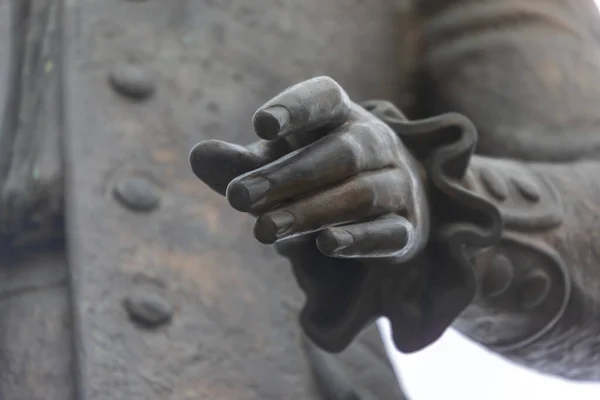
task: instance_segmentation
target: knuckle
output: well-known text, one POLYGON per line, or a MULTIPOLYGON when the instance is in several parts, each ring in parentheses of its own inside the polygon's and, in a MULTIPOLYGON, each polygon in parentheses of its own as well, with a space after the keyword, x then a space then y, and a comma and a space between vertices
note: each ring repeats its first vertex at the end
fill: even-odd
POLYGON ((339 83, 332 78, 328 76, 319 76, 306 81, 311 89, 319 91, 326 93, 336 93, 338 98, 343 99, 348 97, 345 91, 339 83))
POLYGON ((352 135, 342 135, 340 138, 340 144, 339 142, 340 150, 348 159, 351 166, 357 171, 361 171, 368 161, 369 152, 365 147, 361 140, 359 140, 356 136, 352 135))
POLYGON ((388 164, 393 162, 397 156, 400 140, 390 128, 382 122, 377 120, 359 122, 354 124, 348 131, 348 141, 352 142, 355 149, 362 157, 364 162, 368 162, 369 165, 374 164, 388 164))

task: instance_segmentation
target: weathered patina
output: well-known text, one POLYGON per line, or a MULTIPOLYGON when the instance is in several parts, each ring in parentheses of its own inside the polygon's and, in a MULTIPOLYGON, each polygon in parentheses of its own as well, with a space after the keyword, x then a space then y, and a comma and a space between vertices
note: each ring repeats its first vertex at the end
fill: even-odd
POLYGON ((403 2, 370 0, 349 4, 332 1, 146 0, 5 0, 0 3, 0 66, 6 73, 0 141, 0 230, 2 237, 0 284, 1 345, 0 394, 1 399, 234 399, 403 398, 374 326, 362 331, 375 316, 386 315, 392 320, 397 347, 412 352, 434 341, 450 324, 497 352, 533 368, 575 379, 597 380, 596 228, 598 115, 600 91, 593 78, 598 68, 598 14, 592 0, 422 0, 410 11, 403 2), (304 203, 303 226, 272 214, 282 196, 259 203, 268 186, 256 178, 249 187, 240 177, 297 148, 300 184, 286 187, 301 195, 315 185, 330 185, 368 169, 382 173, 354 182, 344 203, 318 198, 304 203), (301 84, 293 90, 302 107, 260 108, 279 91, 314 77, 327 75, 325 98, 301 84), (316 229, 322 236, 303 235, 278 243, 278 252, 252 238, 252 218, 234 211, 221 196, 235 177, 228 199, 235 208, 260 217, 254 234, 265 244, 316 229), (330 141, 320 155, 306 150, 316 135, 330 141), (192 146, 207 139, 210 152, 192 152, 193 173, 186 157, 192 146), (390 216, 343 228, 329 225, 384 215, 390 216), (421 21, 417 62, 412 65, 416 20, 421 21), (312 305, 302 313, 303 334, 296 323, 305 301, 294 274, 312 305), (333 136, 330 129, 358 121, 361 125, 333 136), (253 130, 272 144, 246 145, 256 140, 253 130), (302 113, 314 105, 323 105, 305 119, 302 113), (319 157, 329 168, 316 168, 319 157), (281 131, 286 139, 273 146, 281 131), (310 135, 296 142, 299 133, 310 135))
POLYGON ((202 181, 225 194, 233 209, 255 215, 254 237, 261 242, 280 246, 307 298, 301 314, 302 328, 321 347, 334 352, 346 348, 363 328, 380 316, 389 317, 396 348, 407 352, 419 350, 436 340, 450 325, 503 356, 540 371, 571 379, 600 381, 598 370, 598 253, 598 161, 600 88, 593 79, 600 66, 597 36, 599 13, 593 1, 420 1, 418 8, 424 24, 418 69, 417 102, 410 121, 390 102, 372 101, 360 106, 329 78, 316 78, 293 85, 268 101, 254 115, 254 129, 262 141, 243 147, 220 141, 204 141, 195 146, 190 158, 192 169, 202 181), (478 127, 480 133, 479 154, 474 155, 478 127))
POLYGON ((250 143, 252 113, 274 90, 318 74, 330 73, 350 87, 353 95, 368 98, 376 95, 398 99, 409 64, 397 43, 410 42, 406 10, 393 3, 365 2, 348 8, 335 2, 228 1, 18 0, 0 2, 2 38, 2 72, 8 73, 2 97, 5 105, 2 133, 0 224, 3 237, 1 294, 3 322, 0 392, 1 399, 171 399, 403 398, 375 327, 369 331, 343 355, 329 355, 304 339, 296 320, 303 298, 284 259, 244 235, 252 220, 230 212, 218 196, 196 182, 186 158, 193 143, 210 137, 250 143), (360 22, 368 32, 355 29, 360 22))

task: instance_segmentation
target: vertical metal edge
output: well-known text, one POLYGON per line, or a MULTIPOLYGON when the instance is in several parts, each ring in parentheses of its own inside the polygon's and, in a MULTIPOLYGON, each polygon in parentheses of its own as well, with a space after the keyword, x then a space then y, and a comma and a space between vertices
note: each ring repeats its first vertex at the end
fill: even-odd
POLYGON ((72 383, 74 400, 85 400, 89 397, 86 390, 86 383, 87 375, 85 371, 85 351, 83 341, 83 329, 81 316, 77 301, 81 298, 78 288, 79 276, 78 271, 74 266, 74 261, 78 260, 76 247, 71 244, 76 240, 76 235, 70 227, 76 225, 71 221, 75 217, 70 211, 71 192, 73 185, 73 172, 75 167, 71 162, 71 155, 70 140, 72 133, 67 115, 70 81, 66 77, 73 66, 69 56, 74 49, 66 47, 66 43, 73 44, 67 37, 78 37, 80 18, 80 5, 78 0, 59 0, 59 15, 61 31, 61 56, 59 57, 60 79, 61 120, 64 128, 63 145, 64 185, 64 195, 65 247, 68 275, 68 293, 72 333, 71 342, 73 379, 72 383), (65 2, 70 2, 68 13, 65 2))

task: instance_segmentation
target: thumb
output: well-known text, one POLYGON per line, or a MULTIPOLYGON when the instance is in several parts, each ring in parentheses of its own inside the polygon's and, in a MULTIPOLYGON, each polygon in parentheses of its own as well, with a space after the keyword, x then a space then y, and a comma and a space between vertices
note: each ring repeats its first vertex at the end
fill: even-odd
POLYGON ((200 142, 193 147, 189 155, 189 160, 193 173, 202 181, 212 189, 222 195, 225 195, 227 186, 231 180, 240 175, 260 167, 264 162, 260 156, 243 146, 212 139, 200 142))

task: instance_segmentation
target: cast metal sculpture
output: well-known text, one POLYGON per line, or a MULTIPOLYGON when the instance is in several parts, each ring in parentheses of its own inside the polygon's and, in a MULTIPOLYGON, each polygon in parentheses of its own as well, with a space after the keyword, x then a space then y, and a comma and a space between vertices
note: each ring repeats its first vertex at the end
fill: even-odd
POLYGON ((403 398, 375 328, 363 329, 380 314, 392 319, 396 346, 407 353, 427 346, 451 325, 500 354, 533 368, 572 379, 597 380, 597 311, 597 165, 600 89, 592 78, 598 69, 598 13, 592 1, 444 0, 415 2, 413 10, 374 0, 344 4, 319 0, 296 2, 257 0, 250 2, 172 0, 168 2, 13 0, 5 105, 0 134, 0 229, 2 236, 0 279, 0 397, 4 399, 159 399, 403 398), (255 108, 280 90, 285 90, 256 112, 254 127, 262 141, 247 146, 255 108), (258 218, 254 236, 270 247, 256 243, 251 233, 251 220, 231 207, 258 218), (192 155, 194 178, 185 155, 200 140, 192 155), (304 335, 295 328, 299 314, 304 335))
POLYGON ((281 242, 292 263, 298 282, 308 296, 301 318, 303 328, 316 343, 329 351, 339 351, 347 347, 360 330, 382 315, 392 320, 396 347, 405 351, 416 351, 435 340, 472 300, 475 293, 475 278, 467 260, 473 256, 462 249, 467 247, 475 249, 493 245, 499 238, 501 227, 500 214, 493 205, 461 186, 476 140, 475 130, 467 119, 457 114, 448 114, 422 121, 410 122, 387 102, 371 102, 365 105, 372 113, 350 101, 342 88, 329 78, 319 77, 291 87, 271 100, 255 114, 254 125, 258 135, 269 139, 243 148, 218 141, 203 141, 192 150, 190 161, 195 174, 213 188, 225 188, 229 203, 237 210, 259 215, 254 226, 254 235, 262 244, 281 242), (443 279, 436 275, 436 261, 443 260, 443 279), (427 196, 437 195, 436 208, 431 210, 427 196), (424 252, 436 253, 435 258, 416 260, 424 252), (424 169, 430 184, 425 188, 424 169), (438 230, 429 234, 432 225, 438 230), (430 291, 435 284, 437 292, 430 291))
POLYGON ((596 211, 592 203, 599 190, 594 180, 597 168, 599 88, 580 83, 600 67, 596 26, 598 12, 592 2, 543 2, 542 8, 521 2, 425 1, 419 7, 425 19, 422 72, 421 113, 432 117, 408 121, 399 110, 384 102, 368 102, 364 109, 349 101, 343 89, 327 78, 316 78, 290 87, 266 103, 254 116, 255 132, 265 140, 245 148, 218 141, 200 142, 191 153, 190 162, 197 176, 212 188, 224 189, 232 208, 257 215, 253 235, 264 244, 280 243, 308 300, 301 314, 302 327, 312 340, 330 352, 344 349, 361 329, 381 315, 390 318, 396 347, 405 352, 418 351, 435 340, 452 324, 475 340, 513 360, 539 370, 572 379, 599 380, 596 355, 598 318, 596 257, 581 255, 595 253, 596 211), (435 114, 448 109, 465 113, 480 129, 483 155, 472 156, 477 138, 472 123, 460 114, 435 114), (582 58, 575 63, 565 55, 575 51, 582 58), (572 100, 586 98, 586 104, 572 100))
MULTIPOLYGON (((327 44, 325 32, 327 16, 348 14, 344 7, 318 0, 293 6, 293 11, 269 0, 227 5, 222 2, 166 2, 18 0, 0 3, 2 15, 12 26, 12 36, 1 35, 0 51, 10 52, 2 141, 1 205, 0 312, 2 319, 0 367, 0 398, 59 400, 69 399, 227 398, 251 399, 347 396, 403 398, 375 328, 366 332, 339 356, 330 355, 303 339, 294 322, 301 296, 280 258, 239 235, 247 221, 228 212, 207 189, 198 186, 184 157, 197 139, 215 137, 243 140, 247 114, 272 88, 330 68, 332 59, 346 60, 337 67, 337 77, 349 82, 360 70, 372 71, 357 61, 364 57, 389 61, 397 51, 384 43, 395 43, 403 15, 395 6, 369 2, 357 7, 336 26, 352 52, 343 47, 326 57, 310 48, 327 44), (306 66, 291 64, 269 52, 297 46, 306 66), (287 26, 280 16, 304 14, 308 22, 287 26), (368 35, 358 35, 354 27, 359 20, 371 21, 368 35), (316 36, 295 35, 314 25, 316 36), (311 364, 325 360, 327 367, 311 371, 311 364), (243 254, 232 243, 248 245, 243 254)), ((385 81, 360 72, 355 91, 391 91, 400 80, 401 63, 381 63, 385 81)))
POLYGON ((62 211, 63 189, 62 135, 63 131, 62 111, 61 53, 62 33, 61 6, 59 1, 44 0, 31 1, 11 1, 8 58, 6 76, 6 90, 0 130, 0 231, 5 241, 14 241, 18 244, 44 240, 56 235, 62 211))

